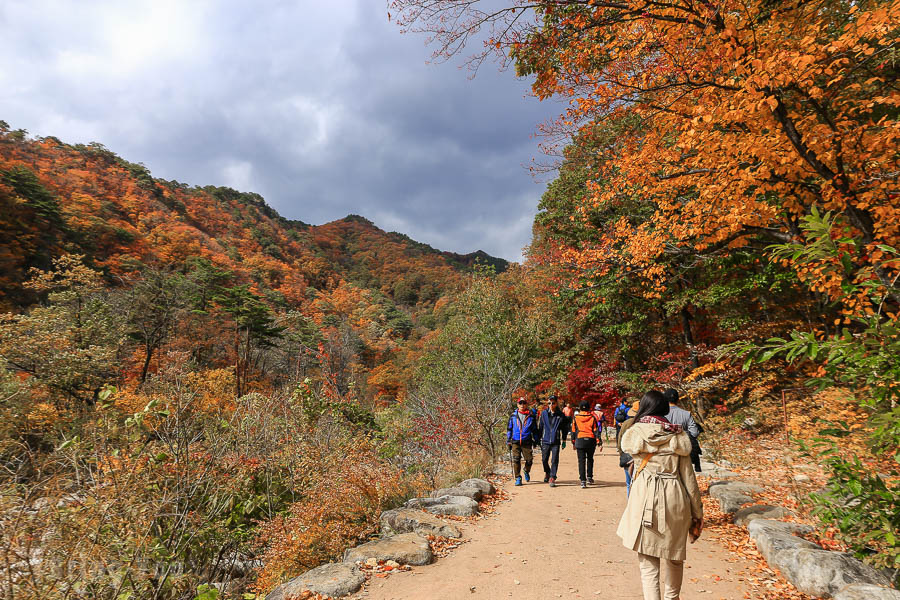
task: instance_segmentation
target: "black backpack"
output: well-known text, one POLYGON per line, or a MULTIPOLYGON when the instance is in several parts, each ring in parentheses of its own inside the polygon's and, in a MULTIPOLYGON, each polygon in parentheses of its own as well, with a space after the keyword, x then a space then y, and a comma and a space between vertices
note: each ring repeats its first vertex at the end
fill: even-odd
POLYGON ((619 406, 616 410, 614 414, 614 418, 616 423, 620 424, 624 422, 628 418, 627 414, 630 407, 624 404, 619 406))

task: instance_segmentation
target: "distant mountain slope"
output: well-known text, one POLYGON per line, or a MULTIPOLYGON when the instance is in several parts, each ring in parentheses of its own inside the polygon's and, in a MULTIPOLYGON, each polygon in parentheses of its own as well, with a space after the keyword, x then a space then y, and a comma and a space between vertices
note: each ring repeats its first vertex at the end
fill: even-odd
POLYGON ((20 131, 12 131, 0 120, 0 276, 0 304, 9 307, 29 301, 29 295, 21 286, 30 267, 48 267, 52 258, 66 252, 83 253, 112 277, 124 275, 145 264, 178 265, 193 257, 203 257, 242 276, 274 303, 301 304, 309 297, 307 289, 334 289, 342 280, 383 293, 399 305, 426 308, 460 282, 460 273, 482 261, 502 271, 508 263, 480 252, 464 255, 438 251, 398 233, 386 233, 364 218, 354 215, 320 226, 284 219, 258 195, 220 187, 199 187, 153 178, 144 165, 127 162, 101 145, 68 145, 52 137, 31 140, 20 131))

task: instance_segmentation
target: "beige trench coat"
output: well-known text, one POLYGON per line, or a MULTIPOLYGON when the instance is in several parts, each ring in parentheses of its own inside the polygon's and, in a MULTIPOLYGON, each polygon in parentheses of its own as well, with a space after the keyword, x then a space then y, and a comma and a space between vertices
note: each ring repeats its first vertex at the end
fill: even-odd
POLYGON ((702 518, 702 504, 695 474, 690 459, 691 446, 689 437, 685 432, 673 433, 664 431, 661 424, 635 423, 623 434, 621 442, 622 450, 634 456, 635 471, 649 453, 650 459, 645 467, 632 483, 628 501, 616 532, 625 547, 643 554, 670 560, 684 560, 688 535, 693 518, 702 518))

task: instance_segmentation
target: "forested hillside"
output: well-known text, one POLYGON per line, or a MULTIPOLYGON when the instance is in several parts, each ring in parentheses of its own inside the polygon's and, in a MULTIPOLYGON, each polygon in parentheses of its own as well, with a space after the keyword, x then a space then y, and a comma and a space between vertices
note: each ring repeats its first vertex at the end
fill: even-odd
MULTIPOLYGON (((318 227, 282 218, 256 194, 154 179, 143 165, 127 162, 98 144, 70 146, 52 137, 35 139, 0 122, 0 304, 6 312, 0 318, 0 459, 4 467, 1 514, 5 562, 4 589, 11 597, 90 597, 193 598, 202 582, 224 581, 238 591, 266 590, 285 577, 329 559, 372 530, 380 511, 422 488, 452 478, 455 468, 476 469, 484 462, 477 443, 435 444, 431 409, 416 410, 410 391, 422 377, 417 366, 447 340, 441 329, 466 315, 452 300, 475 279, 492 281, 510 265, 481 251, 466 255, 438 251, 354 215, 318 227)), ((506 309, 510 328, 518 315, 506 309)))

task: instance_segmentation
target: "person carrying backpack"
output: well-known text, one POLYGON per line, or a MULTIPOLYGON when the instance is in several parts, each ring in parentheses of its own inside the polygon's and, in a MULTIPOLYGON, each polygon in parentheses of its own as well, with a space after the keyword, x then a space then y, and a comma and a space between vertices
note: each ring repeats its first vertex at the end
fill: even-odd
POLYGON ((579 409, 575 414, 572 422, 571 433, 572 441, 577 453, 578 459, 579 476, 582 488, 586 488, 588 484, 593 484, 593 470, 594 454, 599 442, 602 450, 602 441, 599 437, 599 433, 596 419, 590 411, 590 402, 584 401, 579 405, 579 409))
POLYGON ((528 408, 528 400, 524 397, 520 397, 517 402, 517 409, 509 418, 507 430, 507 446, 511 453, 516 486, 522 486, 522 472, 525 482, 530 481, 530 472, 533 461, 533 454, 532 447, 540 445, 535 411, 528 408), (521 465, 523 456, 525 462, 523 471, 521 465))
POLYGON ((538 420, 538 425, 541 441, 542 463, 545 475, 544 480, 551 487, 556 487, 556 482, 560 447, 565 448, 566 442, 566 433, 568 429, 568 419, 559 407, 557 395, 549 395, 547 408, 542 411, 538 420))
POLYGON ((615 422, 616 433, 617 439, 620 433, 621 424, 628 419, 628 412, 631 408, 625 397, 623 397, 619 406, 615 409, 613 417, 615 422))

